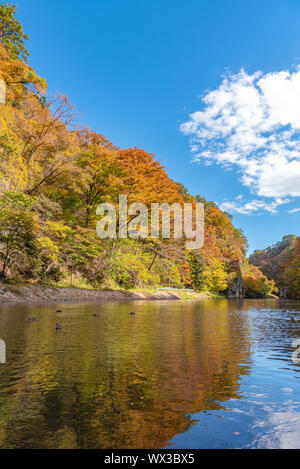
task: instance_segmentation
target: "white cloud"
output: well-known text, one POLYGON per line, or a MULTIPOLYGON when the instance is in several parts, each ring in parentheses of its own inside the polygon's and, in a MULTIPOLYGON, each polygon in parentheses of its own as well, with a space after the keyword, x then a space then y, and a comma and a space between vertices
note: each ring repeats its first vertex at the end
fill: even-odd
POLYGON ((262 200, 255 200, 244 202, 239 197, 239 203, 235 202, 227 201, 223 202, 220 206, 220 209, 227 212, 233 213, 246 214, 244 215, 258 214, 265 211, 271 214, 275 214, 277 212, 277 208, 281 205, 288 203, 290 201, 287 199, 277 199, 271 202, 267 202, 262 200))
POLYGON ((206 94, 203 99, 204 106, 203 110, 191 114, 189 120, 180 126, 184 134, 191 136, 191 148, 194 155, 193 161, 216 162, 224 167, 237 168, 241 175, 241 182, 260 197, 275 198, 274 202, 268 203, 256 200, 248 203, 248 208, 239 206, 233 202, 231 210, 239 211, 239 213, 251 213, 263 208, 273 214, 279 204, 276 200, 286 197, 300 197, 300 68, 293 73, 283 71, 264 74, 260 71, 249 76, 243 69, 236 75, 227 75, 217 89, 206 94))
POLYGON ((288 211, 291 215, 292 214, 300 212, 300 208, 296 208, 288 211))

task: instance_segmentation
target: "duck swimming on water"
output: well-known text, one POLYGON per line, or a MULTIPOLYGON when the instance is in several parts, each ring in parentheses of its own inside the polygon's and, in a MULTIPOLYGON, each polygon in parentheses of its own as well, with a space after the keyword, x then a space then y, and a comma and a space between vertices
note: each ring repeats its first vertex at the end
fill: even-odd
POLYGON ((56 330, 61 330, 62 328, 62 326, 58 323, 56 323, 56 330))

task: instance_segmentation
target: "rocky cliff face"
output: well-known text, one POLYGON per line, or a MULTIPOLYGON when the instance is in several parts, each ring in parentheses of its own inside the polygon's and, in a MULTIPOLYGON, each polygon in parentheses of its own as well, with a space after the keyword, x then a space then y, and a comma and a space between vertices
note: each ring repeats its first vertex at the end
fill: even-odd
POLYGON ((243 280, 241 276, 237 276, 233 281, 227 291, 227 298, 232 299, 239 299, 244 297, 243 284, 243 280))
POLYGON ((244 270, 244 266, 242 262, 239 260, 232 264, 229 275, 230 278, 228 282, 229 283, 229 287, 226 293, 227 298, 232 299, 239 299, 244 298, 243 277, 244 270))
POLYGON ((279 295, 280 299, 288 299, 288 289, 286 288, 281 288, 279 292, 279 295))

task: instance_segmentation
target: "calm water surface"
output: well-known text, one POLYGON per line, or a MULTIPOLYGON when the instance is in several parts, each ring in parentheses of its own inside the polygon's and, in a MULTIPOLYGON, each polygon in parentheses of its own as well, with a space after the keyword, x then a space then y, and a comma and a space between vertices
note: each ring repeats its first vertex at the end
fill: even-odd
POLYGON ((273 300, 248 300, 240 303, 223 300, 200 301, 180 301, 73 304, 33 306, 0 306, 0 337, 7 343, 7 365, 0 365, 0 448, 275 448, 300 448, 300 365, 292 362, 292 341, 300 337, 300 303, 283 303, 273 300), (63 330, 55 331, 56 321, 63 325, 63 330), (28 316, 34 317, 39 321, 28 324, 28 316))

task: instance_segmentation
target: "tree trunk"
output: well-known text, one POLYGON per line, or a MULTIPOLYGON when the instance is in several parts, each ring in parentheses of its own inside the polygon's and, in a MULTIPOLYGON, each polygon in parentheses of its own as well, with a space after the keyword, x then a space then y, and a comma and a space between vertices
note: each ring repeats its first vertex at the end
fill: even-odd
POLYGON ((5 280, 6 276, 7 260, 7 258, 5 258, 3 262, 2 270, 0 276, 0 280, 5 280))
POLYGON ((156 252, 150 265, 148 269, 150 272, 155 262, 158 255, 158 252, 156 252))
POLYGON ((73 286, 73 267, 72 265, 71 272, 71 289, 73 286))

